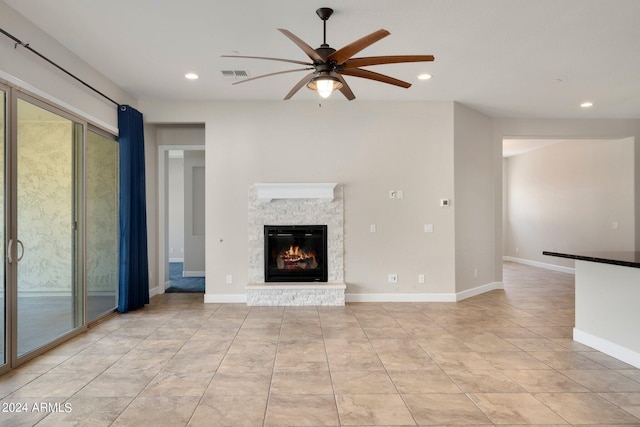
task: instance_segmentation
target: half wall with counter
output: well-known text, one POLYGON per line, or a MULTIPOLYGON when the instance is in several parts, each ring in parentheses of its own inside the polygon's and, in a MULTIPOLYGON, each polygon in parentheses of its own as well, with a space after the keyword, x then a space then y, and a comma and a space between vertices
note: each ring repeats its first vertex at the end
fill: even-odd
POLYGON ((573 339, 636 367, 640 368, 640 252, 588 252, 571 254, 543 251, 544 255, 575 259, 575 324, 573 334, 573 339))

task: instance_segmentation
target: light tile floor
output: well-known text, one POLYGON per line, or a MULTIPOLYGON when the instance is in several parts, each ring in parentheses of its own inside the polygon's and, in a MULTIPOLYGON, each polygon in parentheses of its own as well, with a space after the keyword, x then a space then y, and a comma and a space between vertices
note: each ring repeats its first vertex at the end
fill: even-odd
POLYGON ((375 303, 349 304, 343 308, 250 308, 240 304, 202 304, 202 294, 167 294, 154 297, 147 309, 115 316, 24 366, 0 377, 0 426, 245 426, 504 425, 640 425, 640 370, 572 341, 574 287, 571 275, 506 262, 504 291, 495 291, 457 303, 375 303))

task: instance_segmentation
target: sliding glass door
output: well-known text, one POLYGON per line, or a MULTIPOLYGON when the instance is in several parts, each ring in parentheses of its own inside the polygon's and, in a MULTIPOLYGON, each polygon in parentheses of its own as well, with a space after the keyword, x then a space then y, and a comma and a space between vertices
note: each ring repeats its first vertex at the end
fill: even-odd
POLYGON ((87 321, 92 322, 106 313, 112 312, 117 305, 118 271, 118 187, 119 178, 118 171, 118 150, 119 146, 115 138, 89 129, 86 140, 86 189, 85 193, 86 201, 86 257, 87 321))
POLYGON ((5 151, 7 136, 7 128, 6 124, 7 120, 7 90, 2 86, 0 86, 0 217, 3 220, 0 224, 0 240, 3 244, 2 251, 2 261, 1 266, 2 268, 0 290, 0 335, 1 339, 0 346, 0 373, 7 364, 7 333, 6 329, 8 324, 7 319, 7 284, 5 270, 5 244, 5 194, 4 190, 5 186, 5 151))
POLYGON ((79 253, 81 238, 79 227, 82 223, 78 201, 80 195, 78 149, 82 145, 83 125, 49 108, 44 108, 36 100, 17 98, 17 141, 15 149, 15 201, 13 223, 16 233, 10 241, 11 259, 16 265, 17 313, 16 320, 17 324, 16 345, 18 358, 50 343, 83 325, 81 267, 79 253))
POLYGON ((119 169, 118 158, 119 144, 114 136, 92 127, 81 119, 12 87, 0 84, 0 240, 2 244, 2 280, 0 287, 0 374, 31 359, 86 329, 88 324, 114 311, 117 305, 118 277, 118 223, 119 169))

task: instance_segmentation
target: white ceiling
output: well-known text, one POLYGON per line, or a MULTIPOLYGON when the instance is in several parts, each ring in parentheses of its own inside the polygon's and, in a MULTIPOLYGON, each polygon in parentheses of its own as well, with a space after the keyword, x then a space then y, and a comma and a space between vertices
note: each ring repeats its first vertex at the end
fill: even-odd
MULTIPOLYGON (((336 9, 327 26, 327 42, 336 49, 381 27, 392 33, 356 56, 411 54, 434 54, 436 62, 377 66, 368 69, 414 83, 407 89, 346 76, 357 100, 456 101, 495 117, 574 118, 640 118, 640 0, 625 0, 252 0, 213 1, 209 0, 111 0, 107 1, 49 0, 3 0, 117 84, 141 99, 196 100, 281 100, 305 72, 280 75, 232 86, 232 80, 222 78, 221 70, 245 69, 253 76, 299 67, 281 62, 219 58, 224 53, 308 60, 301 50, 275 29, 286 28, 315 48, 322 43, 322 22, 314 12, 319 6, 336 9), (183 76, 189 70, 200 74, 197 81, 186 81, 183 76), (417 75, 424 72, 434 75, 430 81, 418 81, 417 75), (590 109, 580 109, 579 104, 588 99, 596 104, 590 109)), ((317 99, 311 91, 303 88, 288 102, 317 99)), ((339 94, 333 94, 330 102, 348 102, 339 94)), ((14 34, 27 42, 28 35, 14 34)))

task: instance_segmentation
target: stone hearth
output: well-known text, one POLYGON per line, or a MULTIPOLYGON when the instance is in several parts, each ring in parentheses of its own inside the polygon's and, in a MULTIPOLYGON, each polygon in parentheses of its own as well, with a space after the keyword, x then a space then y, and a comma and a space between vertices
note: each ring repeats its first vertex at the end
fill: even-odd
POLYGON ((346 287, 345 283, 326 283, 293 282, 289 283, 269 283, 251 284, 247 285, 247 305, 252 306, 344 306, 345 302, 344 292, 346 287))
POLYGON ((346 286, 344 282, 344 262, 343 225, 344 219, 343 188, 335 184, 255 184, 249 188, 249 283, 246 288, 248 305, 284 306, 317 305, 344 305, 344 294, 346 286), (327 225, 327 250, 328 282, 280 283, 275 282, 265 283, 264 260, 264 225, 309 225, 327 225), (264 188, 268 188, 268 193, 265 197, 264 188))

